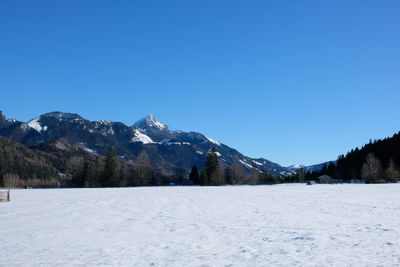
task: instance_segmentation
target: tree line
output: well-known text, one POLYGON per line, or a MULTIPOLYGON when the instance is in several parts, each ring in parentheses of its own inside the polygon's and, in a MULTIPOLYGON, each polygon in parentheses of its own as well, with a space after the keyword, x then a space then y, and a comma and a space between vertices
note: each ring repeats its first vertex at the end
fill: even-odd
POLYGON ((142 152, 138 157, 134 165, 127 167, 122 164, 117 158, 113 149, 110 148, 102 164, 97 157, 95 162, 91 163, 85 158, 81 163, 80 171, 73 176, 70 185, 74 187, 102 187, 125 186, 145 186, 174 185, 199 185, 204 186, 213 185, 215 186, 229 184, 272 184, 280 182, 279 178, 274 176, 267 172, 262 172, 253 168, 250 174, 246 174, 242 165, 238 163, 223 169, 220 165, 216 149, 212 148, 209 152, 205 161, 204 167, 201 171, 195 166, 193 166, 188 176, 185 175, 186 171, 178 167, 174 171, 169 173, 164 171, 153 168, 146 152, 142 152))
POLYGON ((361 179, 368 183, 397 182, 400 177, 400 133, 396 133, 392 137, 381 140, 370 140, 370 142, 362 147, 353 149, 345 155, 340 155, 335 163, 328 164, 318 171, 307 173, 307 177, 312 180, 324 174, 328 175, 334 178, 346 181, 361 179))
POLYGON ((6 138, 0 137, 0 187, 102 187, 167 185, 172 183, 181 184, 185 177, 184 172, 169 172, 165 170, 156 168, 151 163, 148 155, 144 150, 139 154, 134 161, 127 161, 116 157, 114 149, 110 148, 105 156, 97 155, 83 151, 79 147, 64 140, 58 140, 41 147, 44 151, 37 148, 29 148, 19 143, 6 138))
POLYGON ((105 157, 99 155, 95 156, 91 154, 66 151, 51 154, 27 148, 20 144, 7 140, 7 145, 2 148, 0 139, 0 186, 11 187, 111 187, 144 186, 183 185, 202 185, 249 184, 272 184, 281 182, 281 179, 266 172, 262 172, 254 168, 250 173, 245 171, 240 162, 224 168, 220 164, 215 148, 211 149, 206 158, 203 169, 199 171, 194 165, 190 173, 178 166, 173 170, 169 171, 162 169, 158 169, 153 166, 147 153, 143 150, 134 161, 127 161, 118 158, 113 148, 109 148, 105 157))
POLYGON ((189 175, 189 180, 191 184, 205 186, 211 185, 213 186, 224 185, 231 184, 229 185, 238 184, 272 184, 280 182, 280 178, 271 174, 266 171, 261 171, 255 168, 252 168, 249 175, 246 173, 241 163, 236 163, 231 166, 223 168, 220 165, 217 152, 215 148, 212 148, 209 152, 205 161, 204 168, 199 172, 197 166, 193 166, 189 175))
POLYGON ((53 147, 62 147, 61 151, 48 149, 44 151, 28 148, 23 145, 5 138, 0 138, 0 186, 13 187, 113 187, 136 186, 187 185, 215 186, 229 184, 268 184, 302 182, 313 180, 324 174, 346 181, 354 179, 362 179, 368 183, 397 182, 400 176, 400 132, 392 137, 381 140, 371 141, 360 149, 356 148, 345 155, 340 155, 336 162, 326 165, 320 170, 306 173, 302 168, 296 174, 287 176, 275 176, 266 171, 262 171, 255 168, 245 170, 243 165, 238 162, 230 166, 221 166, 216 149, 212 148, 208 153, 204 163, 204 167, 200 170, 194 165, 190 171, 183 169, 178 166, 173 170, 158 169, 153 166, 147 153, 143 150, 133 162, 117 158, 114 149, 110 148, 105 156, 89 154, 74 149, 74 144, 58 143, 53 147))

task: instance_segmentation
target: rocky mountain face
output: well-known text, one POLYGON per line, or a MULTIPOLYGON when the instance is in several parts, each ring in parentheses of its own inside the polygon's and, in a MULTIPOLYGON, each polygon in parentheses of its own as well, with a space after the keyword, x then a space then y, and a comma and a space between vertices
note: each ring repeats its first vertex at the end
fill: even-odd
POLYGON ((236 150, 228 146, 197 132, 191 132, 173 131, 165 124, 159 121, 152 115, 148 116, 129 126, 119 122, 86 120, 77 114, 57 112, 50 112, 42 115, 26 123, 5 118, 4 113, 0 113, 0 135, 23 144, 29 147, 47 147, 42 145, 60 139, 64 139, 73 144, 78 144, 89 153, 105 155, 110 146, 114 148, 118 157, 127 161, 135 161, 141 153, 146 152, 152 165, 165 170, 172 170, 178 168, 189 170, 192 166, 203 167, 208 151, 212 148, 216 149, 222 166, 230 166, 234 164, 240 164, 248 173, 253 169, 261 171, 268 171, 273 174, 277 174, 287 171, 284 167, 262 158, 256 159, 245 156, 236 150))

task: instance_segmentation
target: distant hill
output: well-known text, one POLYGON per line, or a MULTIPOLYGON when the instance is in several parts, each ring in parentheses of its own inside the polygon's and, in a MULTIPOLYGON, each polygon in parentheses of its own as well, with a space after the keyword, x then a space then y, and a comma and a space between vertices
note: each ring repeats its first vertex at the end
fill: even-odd
POLYGON ((318 164, 307 166, 299 164, 295 164, 287 167, 288 171, 289 171, 292 173, 296 173, 301 169, 302 169, 306 172, 315 172, 319 171, 325 167, 329 166, 332 162, 332 164, 336 164, 336 161, 327 161, 329 162, 325 162, 318 164))

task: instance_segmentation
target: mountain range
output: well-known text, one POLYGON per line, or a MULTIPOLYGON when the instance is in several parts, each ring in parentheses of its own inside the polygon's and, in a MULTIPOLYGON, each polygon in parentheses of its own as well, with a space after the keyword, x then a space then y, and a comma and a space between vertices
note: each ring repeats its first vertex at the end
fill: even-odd
POLYGON ((170 171, 179 168, 189 171, 192 166, 203 168, 206 157, 211 148, 215 148, 221 164, 224 167, 240 164, 247 173, 252 170, 267 171, 274 175, 290 173, 288 169, 266 159, 247 157, 234 149, 201 133, 195 132, 185 132, 177 130, 172 130, 164 123, 157 120, 155 116, 149 115, 130 126, 123 123, 103 120, 91 121, 73 113, 55 112, 46 113, 27 122, 23 122, 13 119, 7 119, 4 114, 0 111, 0 136, 16 141, 30 148, 41 147, 46 147, 45 144, 62 139, 79 146, 88 153, 96 155, 105 155, 110 147, 113 147, 119 159, 129 162, 134 162, 142 152, 146 152, 152 165, 162 169, 170 171))

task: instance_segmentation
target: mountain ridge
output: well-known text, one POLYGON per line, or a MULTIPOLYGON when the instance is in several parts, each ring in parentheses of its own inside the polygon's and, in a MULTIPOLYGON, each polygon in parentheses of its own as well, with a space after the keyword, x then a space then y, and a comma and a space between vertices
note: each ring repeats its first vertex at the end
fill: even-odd
POLYGON ((170 130, 167 124, 158 121, 154 115, 150 114, 129 126, 123 123, 103 120, 90 121, 75 113, 55 111, 40 115, 27 122, 23 122, 15 120, 8 121, 2 112, 0 118, 0 135, 28 146, 35 146, 61 138, 66 138, 69 142, 82 144, 87 150, 101 155, 105 155, 109 147, 114 147, 118 157, 128 160, 136 160, 140 153, 144 152, 148 154, 152 164, 159 167, 169 170, 179 167, 188 171, 192 166, 203 167, 206 155, 211 148, 216 148, 222 167, 231 166, 235 164, 240 164, 248 174, 253 169, 260 171, 267 171, 273 174, 279 174, 287 169, 278 164, 263 158, 256 159, 245 156, 235 149, 226 145, 203 134, 192 131, 186 132, 178 130, 170 130))

